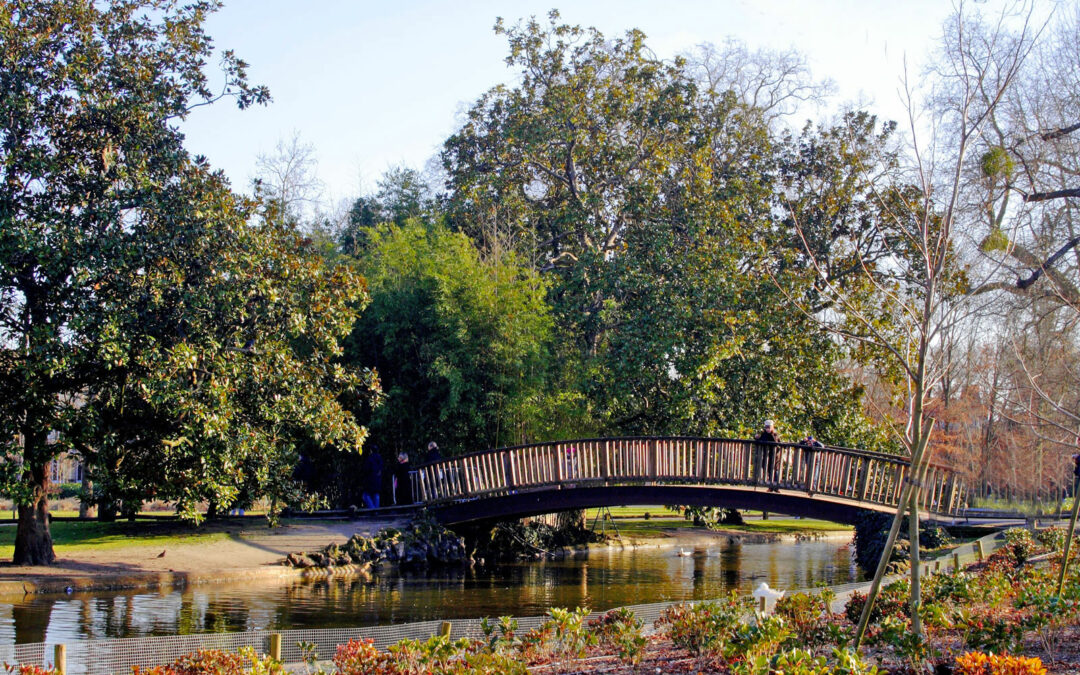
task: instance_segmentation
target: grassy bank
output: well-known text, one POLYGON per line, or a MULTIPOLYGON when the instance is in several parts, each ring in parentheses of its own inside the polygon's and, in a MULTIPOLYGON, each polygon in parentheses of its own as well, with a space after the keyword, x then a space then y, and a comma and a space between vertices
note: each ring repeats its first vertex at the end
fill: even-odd
MULTIPOLYGON (((50 529, 56 551, 60 554, 90 549, 96 550, 143 546, 167 546, 171 544, 201 544, 224 540, 240 531, 243 526, 238 524, 222 523, 207 524, 199 527, 173 522, 121 522, 105 523, 93 521, 83 522, 58 521, 51 524, 50 529)), ((0 527, 0 560, 10 560, 14 553, 15 525, 0 527)))
MULTIPOLYGON (((664 537, 675 530, 697 527, 693 522, 661 507, 612 507, 610 511, 612 520, 606 523, 607 532, 612 533, 612 521, 621 535, 639 538, 664 537)), ((821 520, 771 516, 768 520, 762 520, 760 512, 744 513, 745 525, 718 525, 721 530, 761 534, 770 533, 786 535, 828 533, 853 533, 852 526, 821 520)), ((601 509, 587 509, 586 514, 586 525, 592 528, 601 509)), ((595 529, 601 529, 598 521, 595 529)))

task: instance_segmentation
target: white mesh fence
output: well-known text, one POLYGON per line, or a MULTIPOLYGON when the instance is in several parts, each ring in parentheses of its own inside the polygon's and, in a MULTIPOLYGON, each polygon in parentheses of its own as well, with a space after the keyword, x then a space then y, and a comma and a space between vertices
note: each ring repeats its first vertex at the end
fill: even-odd
MULTIPOLYGON (((271 634, 281 634, 282 662, 296 665, 304 660, 302 644, 310 645, 321 661, 332 658, 337 647, 351 640, 371 639, 376 646, 383 649, 405 638, 425 640, 439 633, 443 621, 435 620, 402 624, 349 628, 251 631, 231 633, 211 633, 119 639, 87 640, 67 643, 67 674, 72 675, 89 675, 130 674, 133 666, 144 668, 171 663, 180 657, 198 650, 214 649, 232 652, 244 647, 252 647, 259 654, 269 654, 271 634)), ((0 663, 50 666, 54 663, 55 643, 29 643, 0 646, 0 663)), ((626 606, 650 628, 665 609, 673 605, 696 602, 691 599, 626 606)), ((451 638, 483 639, 480 619, 458 619, 451 622, 451 638)), ((518 617, 518 635, 542 625, 547 616, 518 617)), ((976 559, 976 544, 970 543, 954 549, 962 563, 976 559)), ((928 563, 927 572, 943 571, 951 567, 951 557, 928 563)), ((999 544, 994 534, 981 539, 985 554, 989 555, 999 544)), ((866 581, 829 587, 838 594, 866 586, 866 581)), ((822 588, 791 590, 796 592, 819 593, 822 588)), ((590 618, 604 614, 600 611, 591 613, 590 618)))

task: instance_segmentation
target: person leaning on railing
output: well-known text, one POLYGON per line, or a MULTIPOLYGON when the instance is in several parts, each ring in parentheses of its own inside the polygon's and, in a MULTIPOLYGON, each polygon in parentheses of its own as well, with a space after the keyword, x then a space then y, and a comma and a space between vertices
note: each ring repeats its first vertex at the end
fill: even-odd
POLYGON ((815 450, 824 448, 823 444, 815 438, 812 434, 809 434, 798 443, 802 448, 804 466, 807 466, 806 485, 809 493, 813 495, 817 469, 817 467, 814 461, 814 456, 815 450))
MULTIPOLYGON (((772 420, 765 420, 763 429, 754 439, 758 444, 758 459, 755 477, 759 482, 776 482, 776 444, 780 443, 780 438, 772 420)), ((771 487, 769 491, 777 491, 777 487, 771 487)))

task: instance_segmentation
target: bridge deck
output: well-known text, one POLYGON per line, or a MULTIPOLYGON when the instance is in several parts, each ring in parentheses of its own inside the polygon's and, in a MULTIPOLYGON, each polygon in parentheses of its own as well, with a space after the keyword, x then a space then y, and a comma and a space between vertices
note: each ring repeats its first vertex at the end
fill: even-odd
MULTIPOLYGON (((795 444, 763 444, 748 440, 682 437, 631 437, 551 442, 490 450, 424 464, 415 471, 412 494, 416 503, 438 508, 461 502, 489 499, 492 505, 522 494, 544 495, 535 507, 553 511, 577 507, 580 500, 569 493, 600 488, 645 488, 653 498, 663 498, 665 491, 655 489, 696 487, 729 488, 782 490, 789 499, 793 493, 875 510, 896 506, 904 481, 909 478, 910 463, 903 457, 835 447, 811 448, 795 444)), ((967 490, 956 473, 945 467, 932 464, 923 480, 918 503, 928 516, 954 516, 963 505, 967 490)), ((682 490, 668 490, 672 503, 682 503, 675 498, 682 490)), ((619 490, 620 498, 632 496, 634 491, 619 490)))

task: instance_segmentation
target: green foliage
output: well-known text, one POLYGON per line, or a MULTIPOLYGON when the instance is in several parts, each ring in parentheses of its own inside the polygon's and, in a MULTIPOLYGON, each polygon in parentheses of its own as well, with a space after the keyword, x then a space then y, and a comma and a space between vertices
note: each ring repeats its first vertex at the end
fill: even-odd
MULTIPOLYGON (((886 616, 905 621, 909 618, 908 580, 901 579, 882 588, 871 610, 869 620, 871 624, 880 623, 886 616)), ((844 613, 847 619, 853 624, 857 624, 861 615, 867 596, 855 590, 845 606, 844 613)))
POLYGON ((980 250, 986 253, 999 252, 1003 252, 1009 249, 1010 242, 1008 237, 1000 228, 994 227, 990 231, 980 244, 980 250))
POLYGON ((1013 159, 1007 151, 1001 146, 992 146, 984 153, 980 159, 980 168, 984 176, 992 179, 997 178, 1001 178, 1007 181, 1012 175, 1015 168, 1015 164, 1013 159))
POLYGON ((53 559, 46 522, 46 463, 59 452, 76 449, 90 458, 107 509, 118 503, 127 511, 149 496, 177 500, 183 514, 194 517, 194 504, 204 499, 219 507, 268 495, 282 502, 296 495, 290 475, 298 437, 356 448, 365 432, 342 410, 337 397, 362 401, 372 378, 332 363, 363 299, 362 281, 346 269, 327 269, 296 233, 272 219, 257 224, 253 205, 238 199, 202 159, 187 155, 178 123, 196 107, 230 96, 243 108, 270 100, 265 88, 248 84, 245 63, 228 50, 215 57, 202 25, 218 5, 208 1, 179 5, 142 1, 106 3, 34 0, 9 7, 0 20, 0 62, 8 84, 0 96, 4 158, 0 171, 0 313, 9 348, 0 362, 0 426, 8 430, 0 449, 10 463, 22 462, 23 474, 5 489, 25 507, 15 557, 19 562, 42 563, 53 559), (204 67, 212 58, 223 66, 219 84, 212 88, 204 67), (58 443, 46 443, 48 433, 58 432, 58 443))
POLYGON ((498 624, 492 624, 487 617, 481 619, 481 628, 487 642, 487 649, 493 653, 508 653, 520 646, 520 642, 515 636, 518 629, 518 621, 506 615, 498 618, 498 624))
POLYGON ((786 675, 829 675, 833 672, 824 656, 815 656, 811 651, 795 648, 775 655, 770 662, 769 672, 780 672, 786 675))
POLYGON ((777 601, 775 613, 788 621, 789 626, 798 638, 799 644, 811 647, 826 643, 830 636, 826 628, 829 619, 822 613, 822 599, 805 593, 794 593, 786 595, 777 601))
POLYGON ((171 664, 149 668, 132 667, 132 675, 282 675, 286 672, 282 664, 267 656, 259 656, 252 647, 244 647, 234 653, 218 650, 201 650, 182 656, 171 664))
POLYGON ((621 660, 629 665, 636 666, 642 658, 647 641, 642 631, 643 621, 635 616, 632 611, 625 608, 618 608, 607 612, 599 617, 589 621, 587 627, 589 631, 596 634, 602 646, 614 649, 621 660))
MULTIPOLYGON (((685 63, 656 60, 637 30, 611 39, 592 29, 562 24, 554 11, 546 24, 534 19, 516 26, 496 25, 509 44, 507 63, 521 74, 517 86, 492 88, 474 104, 463 127, 446 142, 442 159, 449 175, 451 223, 488 249, 515 248, 551 277, 548 296, 561 342, 557 356, 570 373, 559 384, 572 395, 574 420, 607 433, 746 435, 766 416, 781 418, 792 432, 810 430, 833 443, 876 447, 883 442, 861 415, 860 391, 836 373, 837 346, 796 313, 781 312, 786 292, 801 294, 801 276, 784 292, 756 264, 776 242, 774 225, 778 144, 760 117, 729 93, 697 86, 685 63)), ((841 232, 829 242, 846 241, 841 232)))
POLYGON ((1003 533, 1006 544, 1003 551, 1010 557, 1014 567, 1019 567, 1025 564, 1030 557, 1037 551, 1039 545, 1030 530, 1022 528, 1009 528, 1003 533))
POLYGON ((1034 536, 1040 545, 1051 552, 1058 551, 1063 551, 1067 533, 1066 528, 1054 526, 1036 531, 1034 536))
POLYGON ((675 646, 688 651, 691 655, 715 661, 724 655, 730 641, 734 638, 742 617, 749 608, 746 603, 733 594, 725 601, 704 602, 673 605, 665 608, 656 623, 656 627, 666 632, 675 646))
POLYGON ((347 343, 348 361, 377 364, 385 393, 384 405, 370 413, 373 433, 390 448, 410 449, 424 447, 429 440, 438 439, 441 447, 462 452, 516 443, 540 433, 550 410, 545 406, 548 343, 551 327, 544 282, 509 254, 502 258, 484 257, 466 237, 439 224, 426 225, 412 220, 401 226, 385 225, 372 232, 360 265, 368 279, 372 301, 364 319, 347 343))
POLYGON ((588 647, 597 644, 598 640, 597 635, 585 628, 584 621, 589 613, 589 609, 580 607, 572 611, 564 608, 551 608, 548 612, 548 619, 538 630, 550 637, 548 647, 550 653, 567 667, 572 660, 584 657, 588 647))

